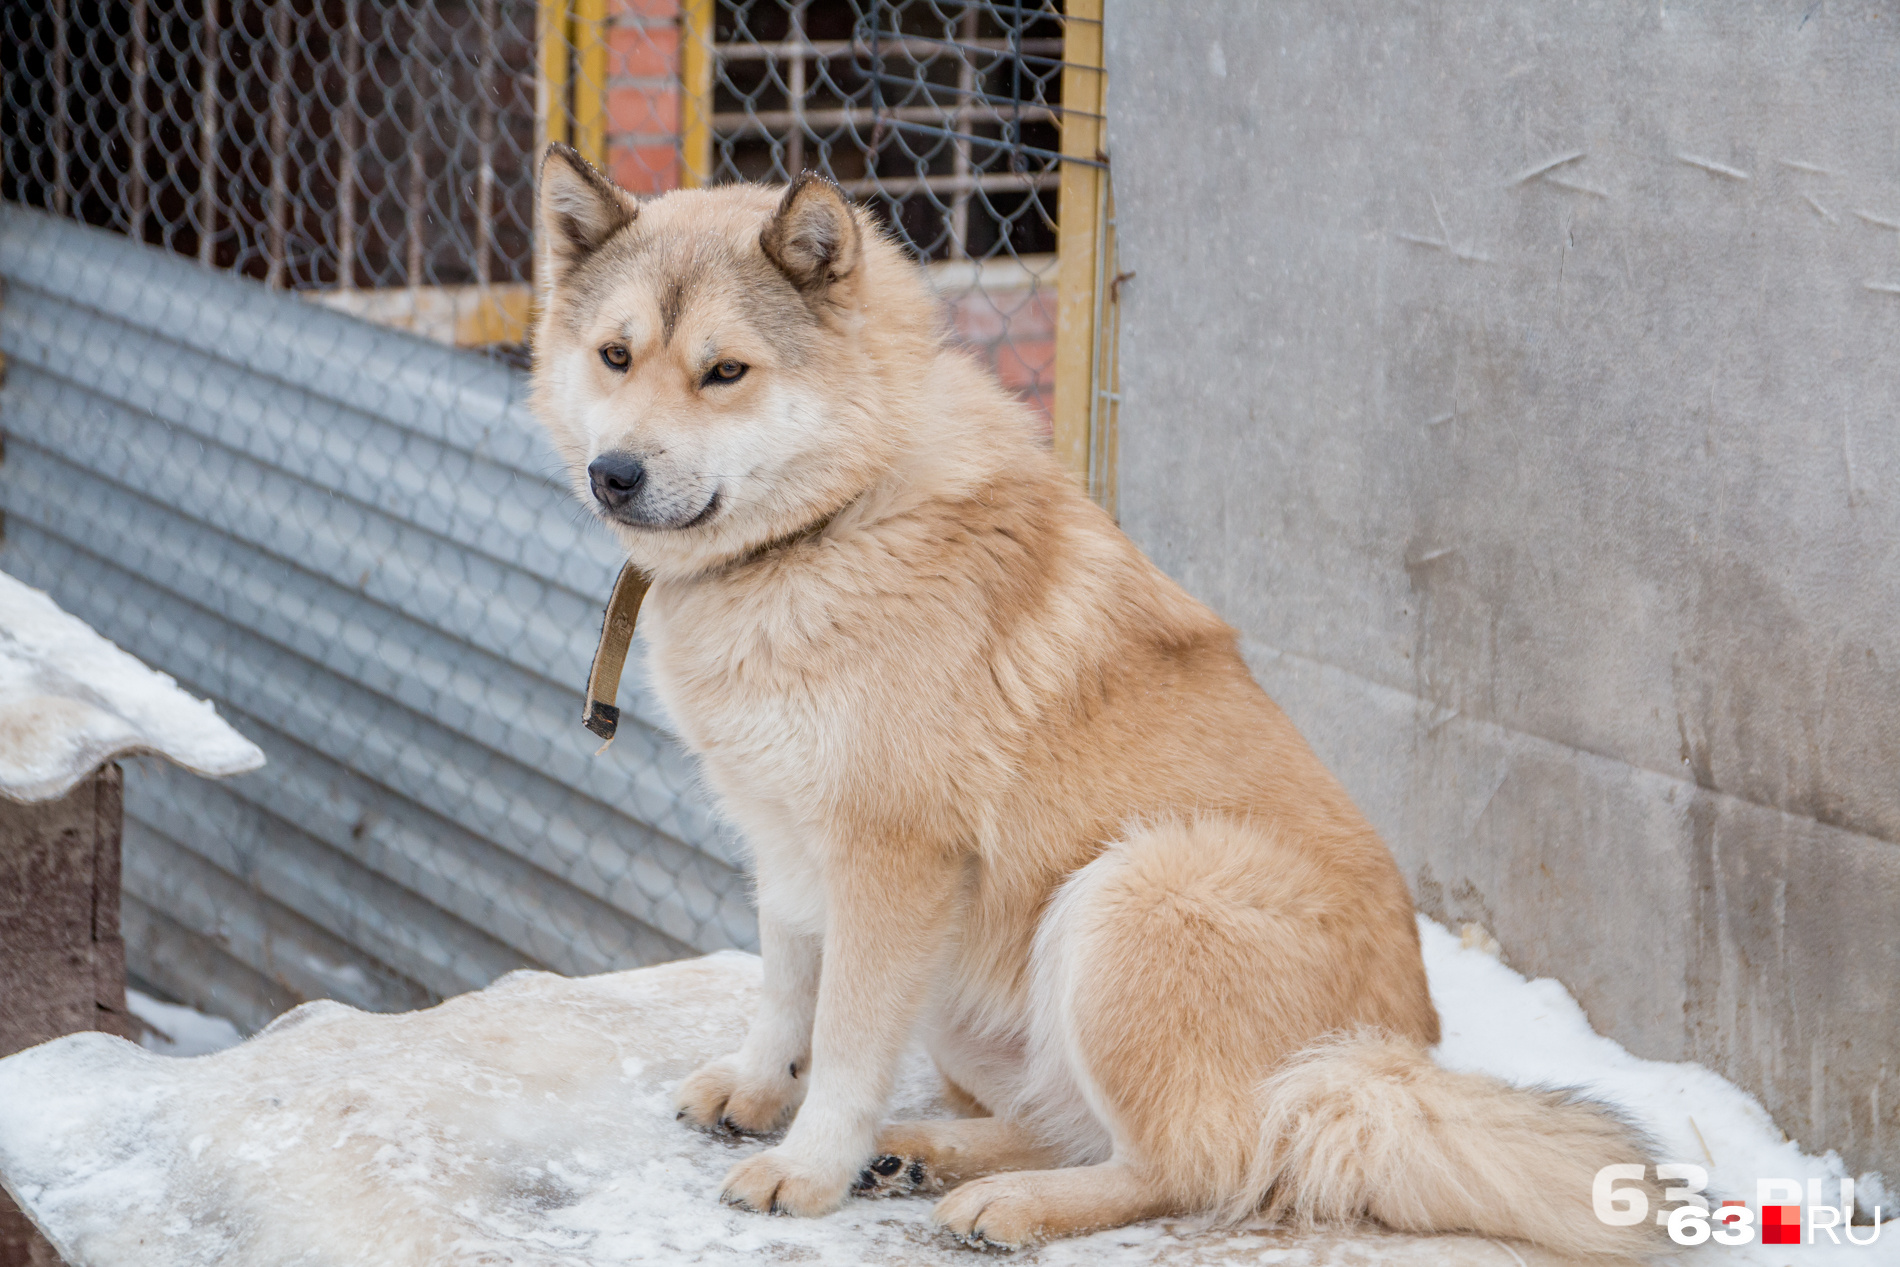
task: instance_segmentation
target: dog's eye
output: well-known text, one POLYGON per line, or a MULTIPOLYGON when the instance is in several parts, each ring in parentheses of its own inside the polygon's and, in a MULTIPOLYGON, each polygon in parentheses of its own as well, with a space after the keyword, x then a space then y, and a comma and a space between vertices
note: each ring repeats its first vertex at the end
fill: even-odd
POLYGON ((729 383, 737 380, 743 376, 749 367, 745 364, 732 360, 725 360, 718 363, 708 370, 702 385, 718 383, 729 383))
POLYGON ((630 353, 625 346, 615 343, 603 346, 600 350, 600 356, 605 365, 617 372, 625 372, 630 364, 630 353))

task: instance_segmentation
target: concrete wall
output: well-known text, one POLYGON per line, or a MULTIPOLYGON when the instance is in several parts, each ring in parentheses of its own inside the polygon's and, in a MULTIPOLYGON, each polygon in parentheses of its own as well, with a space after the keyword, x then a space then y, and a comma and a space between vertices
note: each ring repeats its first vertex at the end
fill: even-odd
POLYGON ((1120 513, 1136 541, 1241 630, 1254 668, 1386 833, 1428 914, 1487 924, 1518 969, 1561 977, 1601 1029, 1646 1056, 1704 1061, 1759 1094, 1791 1137, 1900 1177, 1900 332, 1900 13, 1873 3, 1471 3, 1365 6, 1225 0, 1188 6, 1109 0, 1109 135, 1123 261, 1120 513))

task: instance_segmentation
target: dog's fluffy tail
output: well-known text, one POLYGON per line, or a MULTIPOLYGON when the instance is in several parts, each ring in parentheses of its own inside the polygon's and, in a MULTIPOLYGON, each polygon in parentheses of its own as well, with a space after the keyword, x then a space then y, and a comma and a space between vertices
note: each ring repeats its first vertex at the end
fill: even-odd
POLYGON ((1243 1190, 1222 1214, 1235 1221, 1261 1213, 1306 1224, 1371 1217, 1395 1229, 1422 1233, 1459 1231, 1529 1241, 1564 1254, 1636 1256, 1671 1248, 1654 1223, 1661 1188, 1649 1179, 1618 1184, 1645 1188, 1651 1214, 1636 1226, 1614 1226, 1597 1219, 1592 1197, 1594 1177, 1603 1165, 1651 1161, 1649 1141, 1608 1107, 1567 1091, 1520 1089, 1486 1076, 1443 1070, 1417 1045, 1370 1031, 1324 1040, 1293 1057, 1260 1086, 1260 1140, 1243 1190))

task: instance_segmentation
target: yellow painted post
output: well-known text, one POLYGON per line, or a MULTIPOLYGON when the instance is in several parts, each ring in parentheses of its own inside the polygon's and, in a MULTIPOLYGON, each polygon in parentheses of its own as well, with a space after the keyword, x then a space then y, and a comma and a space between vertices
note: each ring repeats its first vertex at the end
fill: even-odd
POLYGON ((537 126, 536 162, 550 142, 569 140, 570 54, 566 0, 538 0, 537 15, 538 65, 536 108, 537 126))
POLYGON ((703 188, 713 181, 712 127, 714 75, 713 45, 715 0, 683 0, 681 7, 679 51, 681 92, 680 181, 683 188, 703 188))
POLYGON ((1090 485, 1094 363, 1097 344, 1099 265, 1106 173, 1098 164, 1103 159, 1105 80, 1102 64, 1102 0, 1069 0, 1065 22, 1061 147, 1063 156, 1085 161, 1062 163, 1059 194, 1057 296, 1053 415, 1053 438, 1056 455, 1086 489, 1090 485))
POLYGON ((609 47, 607 41, 607 0, 574 0, 571 33, 576 73, 572 88, 574 127, 573 144, 583 157, 603 171, 607 170, 607 84, 609 72, 609 47))
POLYGON ((1089 458, 1088 492, 1111 516, 1117 516, 1118 418, 1119 289, 1125 277, 1118 276, 1112 180, 1105 174, 1100 186, 1096 265, 1093 359, 1091 369, 1088 454, 1089 458))

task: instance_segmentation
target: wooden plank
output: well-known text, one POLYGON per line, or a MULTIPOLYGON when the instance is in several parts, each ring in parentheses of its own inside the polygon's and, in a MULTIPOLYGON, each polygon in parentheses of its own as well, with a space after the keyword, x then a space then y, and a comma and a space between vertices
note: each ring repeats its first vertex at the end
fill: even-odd
POLYGON ((109 764, 59 800, 27 804, 0 801, 0 1057, 68 1033, 94 1029, 125 1036, 130 1032, 125 1012, 124 955, 118 920, 120 842, 122 827, 122 778, 117 764, 109 764))
POLYGON ((1086 488, 1090 482, 1090 425, 1096 333, 1099 233, 1106 171, 1092 164, 1102 159, 1105 74, 1102 69, 1102 0, 1071 0, 1065 25, 1061 150, 1064 157, 1084 160, 1062 163, 1058 213, 1058 286, 1053 413, 1053 442, 1057 456, 1086 488))
POLYGON ((301 292, 305 300, 382 325, 407 330, 439 343, 464 347, 477 347, 524 342, 531 323, 532 290, 528 284, 499 282, 484 286, 477 285, 334 290, 301 292))
MULTIPOLYGON (((123 818, 121 768, 110 763, 58 800, 24 804, 0 800, 0 1057, 70 1033, 95 1029, 127 1038, 130 1032, 125 996, 125 959, 119 920, 120 849, 123 818)), ((54 1267, 62 1260, 23 1214, 0 1190, 0 1267, 54 1267)))
POLYGON ((50 1243, 42 1237, 28 1218, 18 1210, 4 1191, 0 1191, 0 1267, 61 1267, 62 1261, 50 1243))

